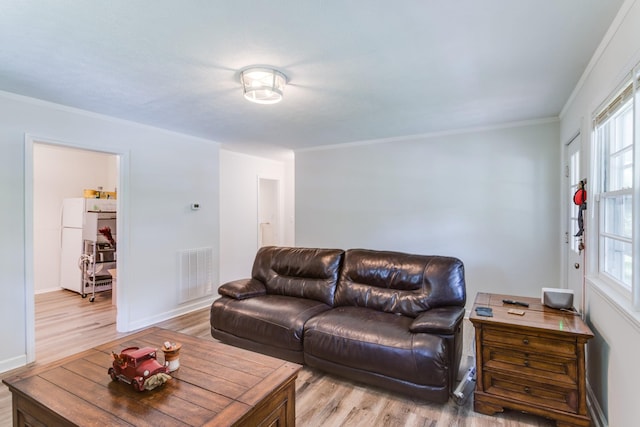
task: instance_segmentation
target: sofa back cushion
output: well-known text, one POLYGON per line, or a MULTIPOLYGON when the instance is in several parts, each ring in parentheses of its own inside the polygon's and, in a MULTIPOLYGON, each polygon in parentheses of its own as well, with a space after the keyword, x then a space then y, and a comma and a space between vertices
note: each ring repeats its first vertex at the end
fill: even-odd
POLYGON ((252 271, 252 277, 264 283, 268 294, 291 296, 312 299, 323 302, 331 306, 333 305, 335 292, 341 264, 344 251, 339 249, 327 249, 276 247, 264 247, 259 249, 255 259, 252 271))
POLYGON ((415 317, 422 312, 433 308, 445 306, 464 306, 466 301, 466 291, 463 263, 457 258, 437 256, 414 255, 396 252, 353 249, 345 252, 343 264, 335 297, 335 306, 348 305, 366 307, 381 311, 415 317))

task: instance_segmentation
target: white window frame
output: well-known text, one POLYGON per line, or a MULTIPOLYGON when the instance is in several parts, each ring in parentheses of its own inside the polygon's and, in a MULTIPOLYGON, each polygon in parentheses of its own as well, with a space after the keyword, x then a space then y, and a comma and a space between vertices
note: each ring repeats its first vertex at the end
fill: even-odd
POLYGON ((631 300, 633 308, 637 311, 640 311, 640 261, 638 261, 640 254, 640 170, 638 169, 640 166, 640 87, 639 83, 640 77, 640 65, 637 65, 632 73, 633 79, 634 107, 634 146, 633 159, 634 163, 633 174, 633 201, 632 205, 633 215, 633 243, 632 256, 635 261, 633 264, 632 293, 631 300))
POLYGON ((605 283, 616 291, 629 301, 635 311, 640 311, 640 164, 640 95, 639 88, 640 68, 638 66, 616 93, 606 101, 594 116, 592 138, 595 157, 592 179, 595 205, 594 208, 597 227, 595 231, 597 246, 597 267, 595 272, 598 279, 605 283), (608 161, 610 157, 605 158, 601 141, 598 136, 598 127, 618 114, 629 99, 631 103, 633 128, 632 135, 632 188, 619 188, 613 191, 605 192, 603 186, 604 161, 608 161), (631 244, 631 250, 632 268, 630 289, 604 271, 605 250, 604 245, 605 237, 612 237, 605 233, 604 215, 605 201, 608 197, 614 198, 626 195, 631 196, 632 202, 632 231, 630 239, 613 236, 617 240, 624 241, 631 244), (624 94, 625 90, 630 90, 626 99, 624 94))

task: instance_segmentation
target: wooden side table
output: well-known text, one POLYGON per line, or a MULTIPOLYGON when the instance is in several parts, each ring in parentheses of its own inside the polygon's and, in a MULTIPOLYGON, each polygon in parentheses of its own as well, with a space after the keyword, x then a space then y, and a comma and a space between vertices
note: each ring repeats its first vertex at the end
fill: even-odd
POLYGON ((485 293, 478 293, 470 317, 475 329, 477 383, 474 398, 474 411, 492 416, 506 408, 527 412, 556 420, 557 427, 580 426, 590 426, 590 420, 586 401, 585 344, 594 334, 578 315, 546 307, 540 303, 540 299, 485 293), (478 316, 475 307, 492 307, 493 317, 478 316), (529 303, 529 308, 503 303, 503 298, 529 303), (523 310, 525 315, 508 314, 509 309, 523 310))

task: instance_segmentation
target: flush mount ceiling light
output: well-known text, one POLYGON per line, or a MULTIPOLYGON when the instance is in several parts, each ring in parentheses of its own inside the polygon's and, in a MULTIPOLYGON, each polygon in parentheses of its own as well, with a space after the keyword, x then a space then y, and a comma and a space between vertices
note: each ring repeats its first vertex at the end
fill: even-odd
POLYGON ((243 87, 244 97, 251 102, 262 104, 273 104, 282 101, 284 87, 287 81, 286 76, 282 73, 274 69, 265 67, 244 69, 241 73, 241 82, 243 87))

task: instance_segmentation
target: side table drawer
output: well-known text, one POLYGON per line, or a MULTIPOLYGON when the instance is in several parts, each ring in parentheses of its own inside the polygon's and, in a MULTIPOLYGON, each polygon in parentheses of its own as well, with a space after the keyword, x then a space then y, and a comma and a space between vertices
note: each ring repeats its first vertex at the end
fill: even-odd
POLYGON ((551 382, 570 387, 577 387, 577 360, 573 358, 554 356, 556 357, 550 357, 544 354, 516 351, 501 347, 489 346, 485 346, 482 350, 485 369, 504 371, 518 373, 538 379, 543 382, 551 382))
POLYGON ((576 389, 538 383, 527 378, 513 376, 485 371, 483 381, 483 386, 486 393, 501 397, 512 399, 517 399, 532 405, 573 413, 577 413, 578 409, 578 393, 576 389))
POLYGON ((561 339, 553 337, 522 333, 509 332, 495 328, 485 328, 483 332, 483 341, 488 344, 495 343, 503 345, 522 352, 538 352, 542 354, 552 354, 571 357, 576 357, 576 345, 575 340, 567 339, 561 339))

